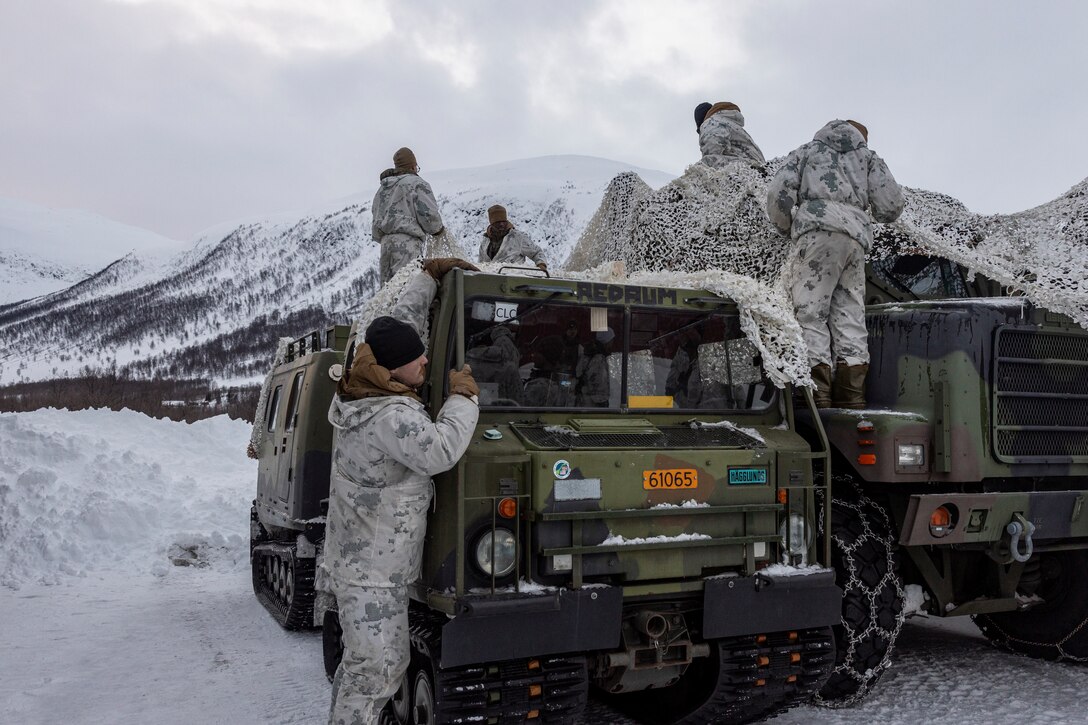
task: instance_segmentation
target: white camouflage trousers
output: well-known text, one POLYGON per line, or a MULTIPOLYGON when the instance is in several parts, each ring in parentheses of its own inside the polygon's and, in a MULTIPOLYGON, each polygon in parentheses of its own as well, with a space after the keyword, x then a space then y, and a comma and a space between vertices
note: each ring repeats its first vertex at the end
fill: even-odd
POLYGON ((343 657, 332 682, 332 704, 329 720, 330 725, 375 725, 384 706, 395 693, 409 665, 410 650, 407 588, 403 587, 351 587, 336 590, 344 649, 343 657))
POLYGON ((383 285, 396 274, 399 270, 412 262, 421 258, 423 249, 423 240, 406 234, 387 234, 380 242, 381 248, 379 266, 381 281, 383 285))
POLYGON ((802 328, 810 365, 832 364, 833 359, 841 359, 848 365, 868 364, 869 356, 864 315, 865 271, 865 254, 860 244, 849 236, 835 232, 815 231, 804 234, 797 240, 791 293, 797 319, 802 328))

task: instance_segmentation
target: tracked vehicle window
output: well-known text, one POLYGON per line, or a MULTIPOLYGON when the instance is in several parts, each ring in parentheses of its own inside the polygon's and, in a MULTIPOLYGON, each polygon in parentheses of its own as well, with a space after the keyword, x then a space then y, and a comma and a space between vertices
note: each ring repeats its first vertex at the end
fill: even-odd
POLYGON ((288 401, 287 412, 285 424, 285 431, 291 431, 295 426, 295 418, 303 380, 305 371, 300 371, 294 377, 288 401))
POLYGON ((282 385, 276 387, 270 399, 268 406, 267 429, 270 432, 274 432, 276 429, 278 410, 282 389, 282 385))
POLYGON ((909 292, 920 299, 936 299, 959 298, 968 296, 968 290, 959 267, 945 259, 923 255, 898 255, 872 261, 871 267, 877 277, 883 281, 885 285, 909 292))
POLYGON ((716 312, 634 309, 630 313, 630 339, 625 339, 624 310, 616 307, 577 306, 551 301, 474 299, 465 302, 465 355, 481 390, 480 406, 583 409, 617 409, 624 405, 630 408, 684 410, 758 410, 769 406, 775 391, 764 377, 756 350, 740 330, 738 316, 716 312), (627 390, 623 390, 624 354, 627 358, 627 390))
POLYGON ((736 315, 706 312, 632 310, 631 321, 628 384, 629 407, 712 410, 756 410, 766 408, 774 398, 773 387, 764 377, 757 351, 742 332, 736 315))
POLYGON ((621 397, 623 310, 618 308, 578 306, 548 301, 477 299, 467 301, 465 312, 465 339, 466 359, 480 388, 480 406, 551 408, 619 408, 621 397))

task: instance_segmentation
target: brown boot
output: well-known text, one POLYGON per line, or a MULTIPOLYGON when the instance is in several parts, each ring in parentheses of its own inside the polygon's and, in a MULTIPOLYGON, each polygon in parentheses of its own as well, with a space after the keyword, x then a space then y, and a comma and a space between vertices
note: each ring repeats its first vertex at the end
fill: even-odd
POLYGON ((811 375, 816 389, 813 391, 814 401, 817 408, 824 409, 831 407, 831 392, 832 386, 831 369, 828 364, 819 364, 811 368, 811 375))
POLYGON ((834 378, 831 389, 833 400, 832 407, 852 409, 861 409, 866 407, 865 392, 865 382, 869 364, 849 365, 842 361, 838 361, 835 370, 834 378))

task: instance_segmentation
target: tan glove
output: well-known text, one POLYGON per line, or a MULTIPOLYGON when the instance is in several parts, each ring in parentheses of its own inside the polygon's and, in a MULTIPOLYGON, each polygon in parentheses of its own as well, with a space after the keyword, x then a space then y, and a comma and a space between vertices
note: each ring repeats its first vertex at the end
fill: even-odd
POLYGON ((450 394, 458 394, 467 397, 478 396, 479 392, 479 388, 471 373, 471 368, 467 363, 460 371, 452 370, 449 372, 450 394))
POLYGON ((423 260, 423 270, 431 276, 437 281, 441 281, 444 276, 451 270, 455 268, 459 268, 474 271, 479 271, 477 267, 466 261, 456 258, 432 258, 423 260))

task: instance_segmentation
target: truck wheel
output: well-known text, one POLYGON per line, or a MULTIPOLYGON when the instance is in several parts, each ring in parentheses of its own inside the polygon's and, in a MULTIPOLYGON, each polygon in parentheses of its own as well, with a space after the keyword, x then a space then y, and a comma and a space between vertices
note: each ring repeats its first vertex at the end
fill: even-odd
POLYGON ((833 706, 846 706, 862 699, 890 665, 892 654, 904 620, 903 608, 904 590, 898 571, 897 550, 887 512, 859 491, 850 500, 835 498, 832 504, 832 565, 836 573, 836 583, 844 592, 842 618, 839 625, 833 627, 836 641, 836 662, 831 676, 816 696, 817 702, 833 706))
POLYGON ((325 673, 331 684, 343 655, 342 633, 337 610, 327 610, 324 615, 322 627, 322 645, 325 673))
POLYGON ((994 645, 1010 651, 1046 660, 1088 662, 1088 576, 1088 551, 1074 550, 1042 554, 1039 558, 1039 579, 1037 587, 1026 594, 1040 597, 1044 602, 1023 611, 978 615, 973 618, 977 626, 994 645))
POLYGON ((425 664, 416 671, 411 694, 411 725, 434 725, 436 713, 435 690, 429 665, 425 664))

